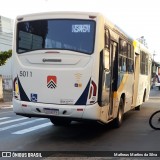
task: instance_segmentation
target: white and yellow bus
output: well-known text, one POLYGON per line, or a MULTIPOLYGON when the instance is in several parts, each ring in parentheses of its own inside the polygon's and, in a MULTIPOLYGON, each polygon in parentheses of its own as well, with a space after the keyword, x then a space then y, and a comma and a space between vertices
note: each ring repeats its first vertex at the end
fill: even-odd
POLYGON ((52 12, 50 13, 43 13, 19 16, 16 18, 15 27, 13 49, 13 80, 14 84, 13 99, 13 109, 16 114, 29 117, 42 117, 49 118, 54 125, 66 125, 73 121, 93 120, 105 124, 111 121, 118 128, 121 124, 124 113, 134 108, 138 109, 143 102, 148 99, 150 90, 151 58, 148 50, 142 45, 125 34, 124 32, 109 21, 102 15, 98 13, 66 12, 52 12))

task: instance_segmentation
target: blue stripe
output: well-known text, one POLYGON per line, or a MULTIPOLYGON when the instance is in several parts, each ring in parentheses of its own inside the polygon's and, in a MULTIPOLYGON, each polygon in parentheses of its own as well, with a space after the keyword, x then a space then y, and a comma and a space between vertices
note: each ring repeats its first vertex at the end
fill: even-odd
POLYGON ((87 100, 89 89, 91 79, 90 79, 84 91, 75 104, 76 105, 86 105, 87 101, 87 100))
POLYGON ((23 88, 18 77, 17 76, 19 89, 20 95, 20 97, 21 101, 25 101, 30 102, 30 101, 23 88))

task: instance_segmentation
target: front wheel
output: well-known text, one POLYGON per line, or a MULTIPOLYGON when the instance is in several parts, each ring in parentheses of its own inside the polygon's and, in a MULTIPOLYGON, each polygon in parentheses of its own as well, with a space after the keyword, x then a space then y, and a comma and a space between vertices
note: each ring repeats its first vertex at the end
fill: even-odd
POLYGON ((151 116, 149 120, 149 124, 151 127, 152 128, 156 130, 160 130, 160 110, 155 112, 151 115, 151 116))
POLYGON ((121 97, 119 104, 119 106, 117 116, 114 120, 114 127, 119 128, 121 126, 123 118, 123 114, 124 110, 123 112, 124 104, 123 100, 121 97))

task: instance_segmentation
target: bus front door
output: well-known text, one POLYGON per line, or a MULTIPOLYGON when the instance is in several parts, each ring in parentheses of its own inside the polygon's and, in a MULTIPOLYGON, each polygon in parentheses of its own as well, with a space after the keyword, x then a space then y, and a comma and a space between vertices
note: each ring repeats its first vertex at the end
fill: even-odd
POLYGON ((117 91, 117 86, 118 70, 118 64, 117 57, 116 59, 118 52, 117 54, 118 50, 117 47, 118 47, 117 43, 113 41, 111 41, 110 50, 110 85, 109 100, 109 110, 108 114, 109 118, 112 118, 113 116, 113 93, 116 89, 117 91))
POLYGON ((118 45, 116 42, 112 41, 110 41, 109 46, 111 47, 107 48, 106 45, 104 49, 100 54, 100 59, 99 78, 99 89, 98 100, 99 104, 102 108, 102 114, 104 111, 107 115, 107 119, 112 119, 113 115, 113 91, 116 90, 117 85, 118 69, 118 59, 116 58, 118 55, 118 45))

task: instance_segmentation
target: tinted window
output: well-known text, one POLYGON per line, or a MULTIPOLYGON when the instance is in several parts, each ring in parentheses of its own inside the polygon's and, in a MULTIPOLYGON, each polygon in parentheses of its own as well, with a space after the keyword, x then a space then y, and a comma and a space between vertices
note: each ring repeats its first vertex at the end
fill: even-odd
POLYGON ((18 23, 17 30, 17 51, 18 53, 22 53, 34 50, 47 49, 66 50, 70 50, 84 53, 88 54, 92 54, 93 52, 94 47, 95 31, 95 21, 91 20, 67 20, 59 19, 55 20, 42 20, 30 21, 22 22, 18 23))
POLYGON ((141 54, 140 57, 140 66, 141 74, 148 75, 148 54, 143 51, 141 51, 140 54, 141 54))

